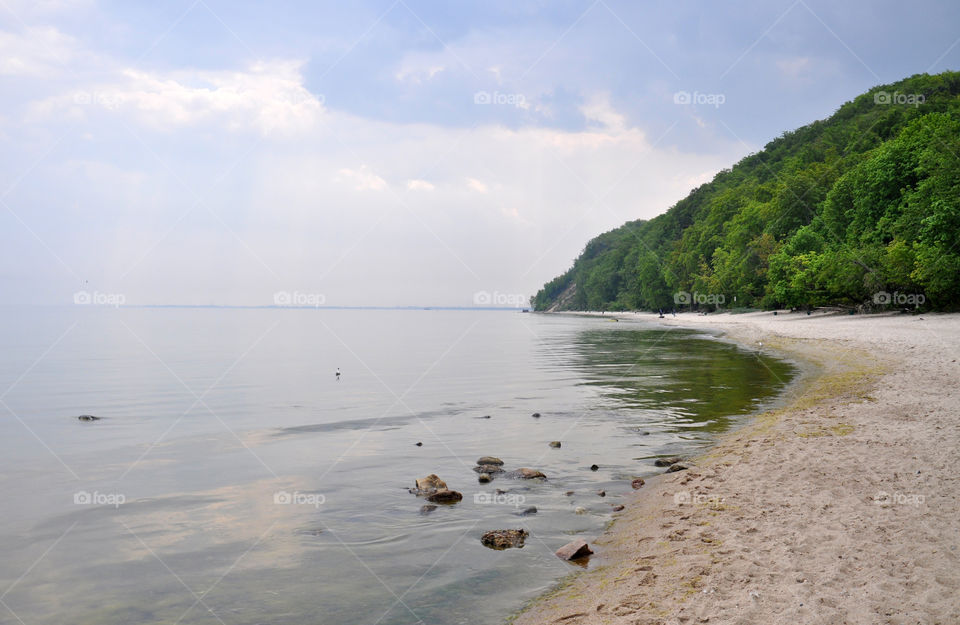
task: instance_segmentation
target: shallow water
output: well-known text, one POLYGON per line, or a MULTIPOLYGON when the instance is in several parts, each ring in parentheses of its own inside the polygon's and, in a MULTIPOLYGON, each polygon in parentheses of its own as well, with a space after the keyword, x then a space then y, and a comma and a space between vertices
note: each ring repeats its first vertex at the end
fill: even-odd
POLYGON ((573 569, 552 553, 575 536, 596 537, 611 518, 610 508, 630 490, 629 478, 659 473, 652 461, 659 455, 693 453, 742 416, 769 404, 796 373, 792 365, 689 330, 596 318, 493 312, 186 309, 4 309, 0 333, 0 453, 4 466, 0 479, 0 623, 237 623, 306 624, 497 623, 573 569), (502 478, 481 486, 471 468, 479 455, 499 455, 509 468, 534 467, 550 476, 545 483, 526 483, 502 478), (420 515, 424 501, 407 492, 415 479, 434 472, 465 496, 463 502, 420 515), (532 533, 523 549, 494 552, 479 544, 483 531, 522 526, 532 533), (512 497, 498 504, 474 499, 504 488, 512 497), (78 414, 97 414, 101 421, 80 423, 78 414), (534 516, 517 516, 528 505, 539 508, 534 516), (550 440, 562 440, 561 450, 547 447, 550 440))

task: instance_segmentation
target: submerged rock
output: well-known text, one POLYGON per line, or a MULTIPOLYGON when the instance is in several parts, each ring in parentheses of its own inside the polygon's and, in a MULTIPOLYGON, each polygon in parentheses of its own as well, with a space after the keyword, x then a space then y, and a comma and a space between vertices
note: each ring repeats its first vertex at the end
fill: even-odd
POLYGON ((674 464, 681 462, 683 458, 677 457, 669 457, 665 458, 659 458, 655 460, 655 466, 660 467, 667 467, 674 464))
POLYGON ((461 493, 454 490, 444 489, 442 490, 438 490, 427 495, 426 499, 431 502, 438 503, 455 503, 461 501, 463 497, 461 493))
POLYGON ((631 483, 631 487, 634 489, 638 489, 645 485, 645 481, 641 478, 634 478, 631 483))
POLYGON ((529 536, 529 531, 522 529, 505 529, 503 530, 495 530, 486 532, 481 538, 482 544, 492 549, 501 550, 511 548, 522 548, 526 537, 529 536))
POLYGON ((423 445, 423 443, 422 442, 418 442, 414 444, 419 447, 423 445))
POLYGON ((520 479, 542 479, 546 480, 547 476, 541 472, 530 468, 521 468, 507 473, 504 475, 509 478, 520 479))
POLYGON ((492 479, 491 475, 487 473, 480 473, 478 476, 478 482, 481 483, 488 483, 493 480, 492 479))
POLYGON ((504 472, 502 466, 494 464, 482 464, 474 467, 473 466, 473 470, 478 473, 485 473, 491 475, 504 472))
POLYGON ((504 463, 500 458, 491 456, 483 456, 476 461, 476 465, 493 465, 502 466, 504 463))
POLYGON ((561 442, 559 441, 552 441, 549 443, 549 447, 554 448, 561 448, 561 442))
POLYGON ((447 489, 447 484, 435 474, 431 474, 426 477, 416 480, 416 489, 419 491, 426 492, 447 489))
POLYGON ((562 547, 555 552, 558 557, 566 561, 575 560, 589 555, 593 553, 586 541, 582 539, 578 539, 567 544, 562 547))
POLYGON ((598 492, 597 490, 597 495, 601 497, 605 497, 606 495, 606 491, 604 490, 599 490, 598 492))
POLYGON ((536 412, 532 414, 533 419, 534 418, 540 418, 541 416, 542 415, 538 412, 536 412))
POLYGON ((78 420, 83 421, 96 421, 101 419, 102 418, 92 415, 88 415, 84 414, 86 415, 80 415, 78 416, 78 420))
POLYGON ((586 514, 587 510, 583 507, 579 506, 575 508, 574 513, 579 515, 586 514))
POLYGON ((612 506, 612 510, 613 512, 617 512, 621 511, 625 509, 625 505, 620 504, 612 506))
POLYGON ((420 514, 425 516, 431 513, 436 510, 439 506, 432 504, 424 504, 420 509, 420 514))
POLYGON ((531 506, 517 513, 521 516, 525 516, 533 514, 537 514, 538 510, 535 506, 531 506))
POLYGON ((590 468, 591 471, 598 471, 599 467, 597 464, 593 464, 590 468))

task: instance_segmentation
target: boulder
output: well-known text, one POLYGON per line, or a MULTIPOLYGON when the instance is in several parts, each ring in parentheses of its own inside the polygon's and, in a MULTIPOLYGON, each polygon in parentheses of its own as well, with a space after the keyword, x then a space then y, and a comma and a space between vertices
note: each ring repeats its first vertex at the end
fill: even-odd
POLYGON ((683 460, 679 457, 669 457, 665 458, 659 458, 655 460, 655 466, 660 467, 667 467, 674 464, 681 462, 683 460))
POLYGON ((482 544, 492 549, 501 550, 511 548, 523 548, 525 539, 530 533, 523 529, 506 529, 504 530, 495 530, 486 532, 481 538, 482 544))
POLYGON ((505 463, 501 459, 491 456, 483 456, 476 461, 476 465, 494 465, 501 466, 505 463))
POLYGON ((480 473, 478 476, 478 482, 481 483, 488 483, 493 480, 492 479, 491 475, 487 473, 480 473))
POLYGON ((541 472, 530 468, 520 468, 516 470, 506 473, 506 477, 517 479, 547 479, 547 476, 541 472))
POLYGON ((645 485, 645 481, 641 478, 634 478, 631 483, 631 487, 634 489, 638 489, 645 485))
POLYGON ((416 489, 424 492, 447 489, 446 483, 435 474, 431 474, 426 477, 416 480, 416 489))
POLYGON ((566 561, 571 561, 588 556, 593 553, 588 544, 585 540, 579 539, 565 545, 556 551, 556 555, 560 558, 566 561))
POLYGON ((688 469, 688 467, 682 464, 677 463, 669 466, 666 472, 669 473, 680 471, 688 469))
POLYGON ((425 498, 429 501, 435 503, 455 503, 461 501, 463 497, 461 493, 453 490, 443 489, 431 493, 425 498))
POLYGON ((504 472, 502 466, 494 464, 481 464, 474 467, 473 466, 473 470, 478 473, 485 473, 491 475, 504 472))
POLYGON ((554 448, 561 448, 561 442, 559 441, 552 441, 549 443, 549 447, 554 448))

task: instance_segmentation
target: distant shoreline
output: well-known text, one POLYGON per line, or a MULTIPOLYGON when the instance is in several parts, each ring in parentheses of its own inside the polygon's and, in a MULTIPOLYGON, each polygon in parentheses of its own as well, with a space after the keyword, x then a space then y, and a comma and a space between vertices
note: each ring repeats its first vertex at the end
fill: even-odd
POLYGON ((519 625, 560 622, 569 625, 636 623, 959 622, 960 554, 960 485, 952 478, 960 456, 956 417, 960 402, 960 314, 898 315, 756 313, 703 315, 684 313, 659 319, 655 313, 608 313, 601 316, 648 321, 672 327, 715 328, 742 344, 771 349, 817 365, 819 370, 787 390, 788 401, 724 436, 688 470, 657 477, 636 493, 608 532, 594 540, 599 566, 565 581, 514 617, 519 625))

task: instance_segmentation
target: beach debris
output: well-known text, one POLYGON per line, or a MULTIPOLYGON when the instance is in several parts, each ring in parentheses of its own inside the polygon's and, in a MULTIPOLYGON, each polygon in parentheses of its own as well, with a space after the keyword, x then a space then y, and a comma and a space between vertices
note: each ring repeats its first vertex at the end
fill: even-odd
POLYGON ((522 548, 526 537, 529 536, 529 531, 522 529, 504 529, 488 531, 482 535, 481 542, 483 545, 496 550, 502 550, 510 548, 522 548))
POLYGON ((101 419, 102 418, 97 416, 85 414, 84 415, 80 415, 78 416, 78 420, 83 421, 96 421, 101 419))
POLYGON ((606 497, 606 491, 604 490, 598 490, 597 493, 598 496, 602 497, 606 497))
POLYGON ((598 471, 599 467, 597 464, 593 464, 590 468, 591 471, 598 471))
POLYGON ((687 466, 682 464, 677 463, 669 466, 666 472, 669 473, 685 470, 689 469, 687 466))
POLYGON ((585 557, 594 553, 586 541, 582 539, 578 539, 567 544, 562 547, 555 552, 558 557, 566 561, 570 561, 585 557))
POLYGON ((554 448, 561 448, 561 442, 559 441, 552 441, 549 443, 549 447, 554 448))
POLYGON ((493 478, 492 478, 490 474, 486 473, 480 473, 478 476, 478 482, 481 483, 487 483, 491 482, 493 478))
POLYGON ((631 487, 634 489, 638 489, 645 485, 645 481, 641 478, 636 478, 631 481, 631 487))
POLYGON ((427 495, 427 500, 434 503, 442 503, 446 504, 451 503, 456 503, 464 499, 461 493, 453 490, 443 489, 442 490, 438 490, 427 495))
POLYGON ((431 474, 424 478, 417 479, 415 483, 417 491, 426 492, 447 489, 447 484, 435 474, 431 474))
POLYGON ((575 514, 580 515, 586 514, 587 512, 586 508, 579 506, 574 509, 575 514))
POLYGON ((667 467, 674 464, 682 462, 682 458, 674 456, 674 457, 659 458, 655 460, 654 464, 658 467, 667 467))
POLYGON ((525 516, 533 514, 537 514, 538 510, 535 506, 531 506, 517 513, 521 516, 525 516))
POLYGON ((612 507, 612 512, 617 512, 621 511, 625 509, 625 506, 621 504, 617 504, 612 507))
POLYGON ((436 510, 438 506, 434 504, 424 504, 420 509, 420 514, 425 516, 431 513, 436 510))
POLYGON ((517 479, 542 479, 546 480, 547 476, 543 472, 528 468, 519 468, 519 469, 506 473, 505 477, 517 479))
POLYGON ((477 465, 496 465, 501 466, 505 463, 501 459, 491 456, 481 456, 476 462, 477 465))
POLYGON ((473 470, 478 473, 485 473, 491 475, 504 472, 502 466, 494 464, 482 464, 474 467, 473 466, 473 470))
POLYGON ((540 418, 541 416, 542 415, 538 412, 536 412, 532 414, 533 419, 534 418, 540 418))

